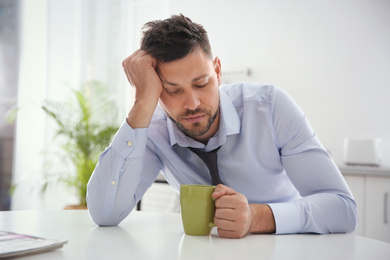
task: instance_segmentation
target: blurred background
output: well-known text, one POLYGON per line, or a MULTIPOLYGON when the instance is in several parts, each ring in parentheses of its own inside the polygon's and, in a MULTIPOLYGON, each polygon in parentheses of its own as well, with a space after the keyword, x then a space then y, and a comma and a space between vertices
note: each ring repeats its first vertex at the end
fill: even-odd
MULTIPOLYGON (((121 61, 138 48, 143 24, 151 20, 162 19, 181 13, 205 27, 208 32, 214 55, 221 58, 224 82, 247 81, 277 85, 289 93, 304 111, 321 141, 338 165, 344 165, 343 151, 345 138, 379 138, 383 143, 382 167, 390 167, 390 101, 390 0, 298 0, 294 1, 282 0, 269 1, 263 0, 144 0, 0 0, 0 174, 1 210, 50 209, 62 209, 65 205, 77 203, 77 196, 71 195, 63 185, 47 186, 44 195, 39 195, 37 185, 46 185, 39 181, 46 172, 75 172, 74 166, 52 158, 61 142, 61 138, 55 138, 57 126, 44 111, 35 105, 47 99, 64 103, 72 94, 71 88, 78 88, 82 82, 97 81, 109 88, 107 99, 115 100, 118 110, 114 116, 119 125, 124 120, 133 101, 133 92, 122 70, 121 61), (7 110, 16 105, 23 107, 12 124, 7 122, 7 110), (13 182, 17 184, 12 197, 8 194, 13 182)), ((98 118, 103 122, 107 118, 98 118)))

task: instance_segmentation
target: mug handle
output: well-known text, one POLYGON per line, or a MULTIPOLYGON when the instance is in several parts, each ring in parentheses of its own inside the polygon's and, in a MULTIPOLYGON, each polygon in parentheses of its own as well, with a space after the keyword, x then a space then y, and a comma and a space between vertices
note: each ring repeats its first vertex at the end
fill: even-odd
MULTIPOLYGON (((217 227, 213 221, 209 223, 209 226, 210 228, 217 227)), ((216 201, 216 199, 212 197, 213 201, 216 201)))

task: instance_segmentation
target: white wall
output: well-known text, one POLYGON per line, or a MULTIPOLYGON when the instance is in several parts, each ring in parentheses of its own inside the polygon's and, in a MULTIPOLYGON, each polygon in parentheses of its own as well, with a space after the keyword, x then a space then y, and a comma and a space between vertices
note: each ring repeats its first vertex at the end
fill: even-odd
MULTIPOLYGON (((285 89, 297 102, 306 113, 324 146, 330 151, 336 162, 342 163, 343 138, 350 136, 381 137, 385 142, 385 165, 390 166, 390 118, 386 115, 390 108, 390 102, 386 102, 390 94, 390 0, 321 0, 317 1, 303 0, 237 0, 147 0, 95 1, 60 0, 23 0, 22 5, 22 24, 21 67, 19 101, 30 100, 37 102, 47 97, 57 99, 67 95, 67 84, 75 85, 82 80, 97 79, 109 84, 118 97, 118 102, 123 103, 123 118, 131 102, 131 90, 121 69, 121 61, 138 47, 141 27, 146 21, 165 18, 172 14, 182 13, 196 22, 203 24, 208 31, 215 55, 221 58, 223 71, 242 71, 249 67, 254 72, 247 80, 273 84, 285 89)), ((25 109, 18 117, 17 126, 17 141, 15 149, 14 180, 18 180, 25 175, 41 175, 44 163, 41 151, 50 146, 53 130, 49 130, 44 113, 25 109)), ((67 198, 59 200, 56 187, 44 202, 31 195, 28 188, 19 190, 13 198, 13 209, 57 209, 68 203, 67 198)))
POLYGON ((342 164, 343 138, 348 137, 381 137, 385 142, 384 165, 390 166, 390 117, 386 114, 390 112, 390 40, 390 0, 323 0, 319 1, 303 0, 278 0, 274 1, 262 0, 242 0, 238 1, 226 0, 170 0, 170 14, 183 13, 194 21, 204 25, 209 34, 214 54, 221 58, 223 71, 245 70, 248 66, 254 72, 249 81, 273 84, 285 89, 296 101, 305 112, 323 144, 330 152, 336 162, 342 164))

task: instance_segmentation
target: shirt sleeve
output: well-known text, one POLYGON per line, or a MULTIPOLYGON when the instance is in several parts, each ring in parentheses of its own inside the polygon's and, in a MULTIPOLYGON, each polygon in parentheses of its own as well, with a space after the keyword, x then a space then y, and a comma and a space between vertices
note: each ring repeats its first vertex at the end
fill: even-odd
POLYGON ((321 144, 304 114, 287 94, 278 88, 271 96, 271 119, 275 135, 274 140, 279 148, 282 163, 289 178, 299 192, 302 198, 292 202, 274 203, 269 204, 274 214, 276 225, 276 233, 280 234, 293 233, 328 233, 351 232, 357 227, 357 206, 349 188, 338 168, 328 153, 321 144))
POLYGON ((96 224, 104 226, 118 225, 131 211, 146 190, 154 181, 159 171, 158 167, 154 164, 149 164, 147 171, 144 168, 148 128, 132 129, 125 121, 119 129, 111 143, 100 156, 98 163, 87 185, 87 199, 88 209, 91 217, 96 224))

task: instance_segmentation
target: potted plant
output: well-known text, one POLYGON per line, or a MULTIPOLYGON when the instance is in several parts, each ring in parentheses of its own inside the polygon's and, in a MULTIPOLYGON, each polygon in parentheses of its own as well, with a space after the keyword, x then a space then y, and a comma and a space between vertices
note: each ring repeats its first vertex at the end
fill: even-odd
POLYGON ((109 93, 107 88, 102 84, 96 81, 89 81, 82 84, 79 90, 72 89, 72 98, 67 102, 56 102, 49 100, 44 100, 40 106, 43 111, 54 121, 57 127, 55 137, 61 137, 62 142, 60 146, 62 151, 56 159, 62 163, 71 163, 74 167, 74 171, 66 173, 56 173, 49 169, 43 176, 41 183, 41 192, 45 192, 47 188, 51 183, 60 181, 66 184, 75 194, 79 200, 78 208, 86 208, 86 186, 91 175, 98 160, 99 154, 106 148, 118 129, 118 110, 114 101, 109 99, 109 93))

